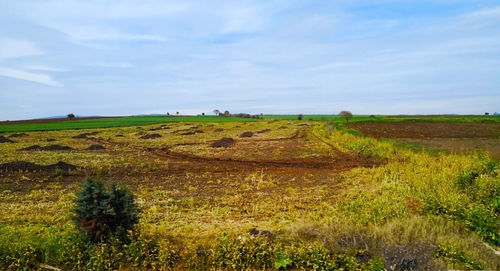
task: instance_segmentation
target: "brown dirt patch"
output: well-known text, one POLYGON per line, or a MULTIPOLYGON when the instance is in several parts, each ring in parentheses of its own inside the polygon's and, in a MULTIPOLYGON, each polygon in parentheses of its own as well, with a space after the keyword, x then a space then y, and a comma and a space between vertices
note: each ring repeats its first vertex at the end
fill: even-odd
POLYGON ((211 147, 216 148, 226 148, 230 147, 234 145, 236 141, 234 139, 230 138, 224 138, 217 140, 212 143, 211 146, 211 147))
POLYGON ((95 131, 93 132, 81 133, 81 134, 74 136, 71 138, 78 139, 88 139, 88 136, 95 135, 99 133, 100 132, 95 131))
POLYGON ((97 144, 94 144, 90 146, 85 150, 105 150, 105 147, 101 145, 97 144))
POLYGON ((262 133, 266 133, 271 131, 271 129, 262 129, 264 130, 260 130, 255 133, 257 133, 261 134, 262 133))
POLYGON ((149 131, 153 131, 164 130, 170 129, 170 127, 165 125, 160 125, 162 126, 156 127, 149 129, 149 131))
POLYGON ((0 164, 0 171, 54 171, 58 169, 66 171, 79 169, 77 168, 79 167, 60 161, 58 163, 50 165, 39 165, 34 163, 23 161, 16 161, 14 162, 0 164))
POLYGON ((464 123, 442 122, 363 122, 349 124, 348 127, 353 128, 359 131, 364 135, 379 138, 463 138, 500 138, 500 123, 464 123))
POLYGON ((56 144, 54 145, 44 146, 44 147, 37 145, 30 146, 25 148, 19 149, 19 151, 65 151, 72 150, 74 149, 68 146, 64 146, 56 144))
POLYGON ((56 140, 52 138, 48 138, 47 140, 46 138, 46 142, 53 142, 56 140))
POLYGON ((213 131, 215 132, 221 132, 225 131, 221 128, 218 128, 213 131))
POLYGON ((181 133, 179 134, 184 136, 187 135, 192 135, 202 133, 204 133, 204 131, 200 130, 190 130, 192 131, 183 132, 185 133, 181 133))
POLYGON ((253 132, 247 131, 245 132, 243 132, 240 136, 240 138, 245 138, 252 137, 254 135, 253 132))
POLYGON ((124 135, 122 134, 118 134, 114 137, 124 137, 124 135))
POLYGON ((160 134, 155 133, 153 134, 148 134, 140 137, 140 139, 154 139, 162 137, 160 134))
POLYGON ((0 136, 0 143, 12 143, 15 142, 3 136, 0 136))
POLYGON ((24 137, 28 136, 28 134, 26 133, 13 133, 15 134, 11 134, 9 137, 9 138, 24 137))

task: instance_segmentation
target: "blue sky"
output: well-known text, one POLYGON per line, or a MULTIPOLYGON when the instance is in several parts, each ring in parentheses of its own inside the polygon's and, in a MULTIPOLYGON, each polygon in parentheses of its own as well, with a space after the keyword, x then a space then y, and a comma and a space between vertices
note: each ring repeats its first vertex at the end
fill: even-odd
POLYGON ((124 115, 175 112, 190 114, 208 113, 215 109, 254 113, 335 113, 345 109, 357 114, 438 114, 443 113, 476 114, 500 111, 500 1, 407 0, 341 1, 154 1, 150 0, 134 1, 76 1, 72 0, 50 1, 5 1, 0 1, 0 119, 22 119, 66 114, 72 112, 78 115, 124 115))

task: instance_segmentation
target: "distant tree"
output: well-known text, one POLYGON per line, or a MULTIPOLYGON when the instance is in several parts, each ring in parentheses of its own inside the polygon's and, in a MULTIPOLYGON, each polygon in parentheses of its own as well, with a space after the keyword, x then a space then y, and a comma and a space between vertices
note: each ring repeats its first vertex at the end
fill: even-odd
POLYGON ((72 113, 68 114, 67 113, 67 117, 69 120, 73 120, 75 117, 76 116, 72 113))
POLYGON ((221 112, 219 111, 221 110, 215 109, 212 111, 216 116, 219 116, 221 112))
POLYGON ((339 114, 339 116, 343 117, 344 119, 345 117, 347 124, 349 121, 349 119, 353 117, 352 113, 349 111, 341 111, 339 114))
POLYGON ((298 120, 302 120, 303 118, 303 114, 298 114, 297 118, 298 120))
POLYGON ((202 116, 205 116, 205 113, 203 111, 202 116))
POLYGON ((179 115, 179 112, 177 110, 176 115, 179 115))
POLYGON ((231 115, 229 111, 228 110, 224 111, 224 112, 223 116, 228 117, 231 115))
POLYGON ((487 112, 485 112, 485 115, 488 116, 490 114, 487 112))
POLYGON ((170 116, 170 113, 168 112, 165 114, 168 116, 170 116))

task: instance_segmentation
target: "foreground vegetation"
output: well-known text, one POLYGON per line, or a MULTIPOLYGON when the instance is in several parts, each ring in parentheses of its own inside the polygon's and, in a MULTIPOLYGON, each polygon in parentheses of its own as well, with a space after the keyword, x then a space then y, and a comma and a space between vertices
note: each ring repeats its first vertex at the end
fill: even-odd
MULTIPOLYGON (((263 138, 290 137, 299 124, 283 121, 261 122, 254 123, 200 123, 198 128, 207 132, 188 139, 172 134, 149 142, 138 142, 134 134, 138 130, 132 127, 102 130, 100 136, 104 138, 120 133, 126 135, 111 150, 122 155, 116 156, 106 153, 80 153, 36 154, 9 152, 4 160, 29 159, 34 162, 67 160, 87 168, 86 173, 100 179, 117 181, 128 186, 136 195, 142 212, 136 230, 129 233, 130 240, 126 242, 113 238, 101 243, 91 243, 73 222, 75 192, 84 176, 61 173, 45 177, 25 173, 3 176, 0 188, 2 195, 0 202, 0 269, 35 269, 44 264, 60 268, 82 270, 103 270, 120 268, 141 269, 258 269, 355 270, 402 270, 416 267, 430 270, 451 269, 500 269, 500 223, 500 163, 481 153, 458 154, 434 153, 411 149, 391 141, 362 137, 338 124, 331 130, 325 122, 309 123, 304 149, 293 153, 299 156, 330 155, 330 147, 349 154, 375 157, 385 162, 377 167, 360 167, 329 175, 307 172, 302 176, 287 176, 264 168, 220 174, 209 171, 191 171, 183 162, 184 171, 177 175, 172 160, 161 160, 144 151, 131 152, 138 145, 149 148, 171 145, 175 142, 207 142, 222 136, 236 137, 244 130, 271 129, 263 138), (223 127, 222 135, 208 132, 223 127), (7 188, 7 184, 16 184, 17 190, 7 188), (209 191, 205 183, 217 188, 209 191)), ((224 151, 213 151, 201 145, 178 145, 179 150, 201 156, 221 156, 224 151)), ((36 138, 54 137, 75 147, 81 146, 70 139, 74 132, 35 133, 36 138)), ((238 149, 231 157, 263 156, 250 149, 238 149)), ((272 152, 279 159, 285 150, 272 152)), ((181 130, 184 124, 173 124, 181 130)), ((14 147, 0 146, 4 150, 14 147)))

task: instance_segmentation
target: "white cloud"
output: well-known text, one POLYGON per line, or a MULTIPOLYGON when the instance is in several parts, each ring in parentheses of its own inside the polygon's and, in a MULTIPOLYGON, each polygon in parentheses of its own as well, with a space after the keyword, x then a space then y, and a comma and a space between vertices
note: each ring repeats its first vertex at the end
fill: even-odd
POLYGON ((3 59, 22 57, 33 56, 40 55, 44 53, 43 51, 38 48, 31 42, 24 40, 12 39, 8 38, 0 39, 0 60, 3 59))
POLYGON ((23 68, 30 70, 42 71, 59 72, 66 72, 67 70, 65 69, 57 68, 49 66, 36 64, 31 64, 33 65, 28 65, 23 68))
POLYGON ((34 82, 45 85, 50 86, 58 87, 62 86, 62 84, 54 80, 49 76, 44 74, 39 74, 35 73, 27 72, 20 70, 5 68, 0 67, 0 76, 8 77, 27 81, 34 82))

